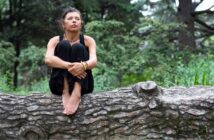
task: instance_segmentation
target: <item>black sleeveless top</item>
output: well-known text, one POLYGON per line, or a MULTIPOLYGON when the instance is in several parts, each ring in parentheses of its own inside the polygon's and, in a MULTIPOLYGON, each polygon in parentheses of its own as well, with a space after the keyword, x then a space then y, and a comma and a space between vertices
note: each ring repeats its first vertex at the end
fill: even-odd
MULTIPOLYGON (((85 46, 84 35, 82 34, 80 34, 79 39, 81 44, 86 47, 86 48, 89 53, 88 47, 85 46)), ((63 39, 63 35, 60 35, 59 37, 59 41, 62 41, 63 39)))
MULTIPOLYGON (((52 68, 51 76, 49 81, 49 85, 52 93, 58 95, 62 95, 63 88, 64 82, 64 77, 67 77, 68 79, 69 87, 69 91, 70 93, 73 89, 73 84, 76 80, 80 82, 82 86, 82 91, 81 89, 82 94, 91 93, 93 91, 94 85, 94 81, 93 77, 92 72, 90 69, 86 70, 87 74, 87 76, 85 80, 82 80, 71 78, 73 76, 69 76, 68 71, 63 69, 57 68, 52 68)), ((80 43, 84 46, 89 56, 89 51, 88 47, 85 46, 84 37, 83 33, 82 35, 81 33, 79 39, 80 39, 80 43)), ((59 37, 59 43, 63 40, 63 36, 61 34, 59 37)), ((55 50, 56 52, 56 49, 55 50)))

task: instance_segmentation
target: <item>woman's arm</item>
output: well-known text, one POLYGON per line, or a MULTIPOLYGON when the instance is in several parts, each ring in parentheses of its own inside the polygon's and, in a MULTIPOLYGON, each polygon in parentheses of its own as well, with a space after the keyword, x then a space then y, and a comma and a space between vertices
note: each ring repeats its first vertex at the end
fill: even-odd
MULTIPOLYGON (((93 38, 88 36, 84 36, 85 46, 89 48, 89 60, 86 61, 87 65, 87 69, 91 69, 95 67, 97 63, 96 48, 96 44, 93 38)), ((83 64, 81 64, 85 62, 79 63, 81 62, 75 62, 73 63, 72 63, 70 68, 68 70, 72 75, 76 76, 80 79, 85 77, 86 75, 83 64)))
POLYGON ((96 68, 97 62, 96 47, 96 43, 94 39, 91 37, 86 35, 84 36, 85 40, 85 44, 89 49, 89 60, 86 61, 86 62, 88 66, 87 70, 88 69, 93 69, 95 66, 96 68))
POLYGON ((55 48, 57 44, 59 41, 59 36, 54 36, 56 37, 51 38, 48 43, 47 46, 47 50, 45 56, 45 62, 48 66, 57 68, 68 69, 71 63, 69 62, 64 61, 58 57, 56 56, 54 56, 54 54, 55 48))

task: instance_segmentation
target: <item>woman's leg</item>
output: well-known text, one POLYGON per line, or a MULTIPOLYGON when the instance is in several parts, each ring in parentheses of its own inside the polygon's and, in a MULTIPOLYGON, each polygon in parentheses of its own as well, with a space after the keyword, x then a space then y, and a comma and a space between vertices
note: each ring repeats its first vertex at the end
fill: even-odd
MULTIPOLYGON (((82 90, 87 87, 88 87, 88 80, 87 75, 85 79, 78 79, 78 78, 71 75, 69 81, 74 81, 74 84, 68 82, 69 84, 69 90, 71 94, 71 95, 67 104, 64 111, 65 114, 68 115, 74 114, 77 110, 81 101, 82 90)), ((86 48, 81 44, 75 44, 70 48, 72 48, 70 52, 70 62, 77 62, 84 61, 88 60, 88 56, 86 48)))
POLYGON ((64 109, 64 113, 65 111, 66 105, 68 104, 70 96, 69 92, 69 88, 67 79, 68 78, 64 77, 64 84, 62 96, 62 100, 64 109))
MULTIPOLYGON (((52 76, 51 80, 49 81, 50 87, 52 93, 58 95, 62 95, 62 100, 64 109, 65 109, 70 97, 68 81, 68 78, 67 78, 69 74, 67 70, 66 69, 54 68, 53 68, 51 76, 52 76)), ((69 42, 64 40, 62 41, 60 41, 58 45, 57 45, 55 50, 54 55, 60 58, 65 61, 70 61, 70 55, 69 51, 71 50, 71 46, 69 42)))
POLYGON ((66 105, 65 109, 63 113, 67 115, 71 115, 75 113, 77 110, 81 101, 81 84, 79 82, 75 82, 74 85, 74 87, 70 97, 69 98, 68 103, 66 105))
MULTIPOLYGON (((79 79, 76 77, 68 73, 68 71, 64 69, 59 69, 55 68, 53 74, 55 75, 56 79, 51 82, 53 84, 50 84, 52 88, 54 88, 51 92, 58 95, 62 95, 62 100, 64 108, 64 113, 68 115, 74 114, 76 111, 79 105, 81 97, 82 94, 87 93, 87 91, 91 92, 94 89, 88 86, 90 85, 94 85, 89 83, 91 75, 92 74, 87 71, 87 75, 85 79, 79 79), (91 90, 89 91, 89 89, 93 89, 91 90)), ((85 47, 81 44, 75 44, 71 46, 69 42, 64 40, 58 44, 58 45, 55 50, 55 55, 62 59, 62 60, 72 62, 77 62, 84 61, 88 60, 89 56, 87 51, 85 47)))

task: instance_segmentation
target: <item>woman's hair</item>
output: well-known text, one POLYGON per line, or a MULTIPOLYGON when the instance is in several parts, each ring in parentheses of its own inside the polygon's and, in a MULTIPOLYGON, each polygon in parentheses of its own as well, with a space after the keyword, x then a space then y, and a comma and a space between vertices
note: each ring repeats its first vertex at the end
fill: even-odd
POLYGON ((57 20, 58 23, 61 29, 64 30, 63 27, 63 22, 67 14, 71 12, 75 12, 79 14, 80 16, 80 17, 82 24, 82 29, 84 25, 84 22, 80 11, 77 9, 73 7, 68 7, 64 9, 59 20, 57 20))
POLYGON ((65 19, 66 15, 71 12, 75 12, 79 13, 81 20, 82 20, 81 12, 77 9, 73 7, 68 7, 64 9, 62 15, 61 14, 61 19, 65 19))

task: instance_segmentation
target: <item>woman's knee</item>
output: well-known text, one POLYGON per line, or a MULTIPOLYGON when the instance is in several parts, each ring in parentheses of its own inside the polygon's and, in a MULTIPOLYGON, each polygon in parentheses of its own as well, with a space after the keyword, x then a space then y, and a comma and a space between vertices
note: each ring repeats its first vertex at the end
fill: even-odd
POLYGON ((81 52, 85 52, 86 50, 84 46, 80 43, 76 43, 72 45, 72 51, 75 53, 81 52))
POLYGON ((62 59, 62 60, 69 61, 69 52, 71 49, 71 47, 68 41, 64 40, 63 40, 61 41, 57 44, 57 45, 55 49, 54 55, 62 59))
POLYGON ((57 49, 65 49, 66 50, 70 48, 70 44, 69 41, 65 40, 63 40, 59 42, 57 46, 57 49))
POLYGON ((71 54, 72 58, 72 62, 75 62, 84 61, 88 60, 89 56, 85 47, 86 46, 81 45, 83 44, 77 43, 75 44, 73 44, 71 48, 72 48, 71 54))

